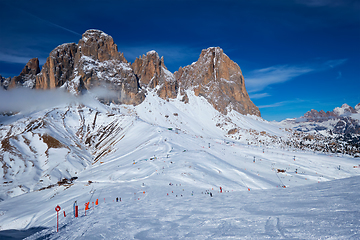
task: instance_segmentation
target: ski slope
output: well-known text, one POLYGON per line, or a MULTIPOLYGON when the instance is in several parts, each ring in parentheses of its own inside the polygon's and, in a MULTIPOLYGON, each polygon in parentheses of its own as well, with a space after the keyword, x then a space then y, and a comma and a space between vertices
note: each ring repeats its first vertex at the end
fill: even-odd
POLYGON ((359 239, 360 216, 357 204, 360 194, 356 191, 360 178, 359 160, 345 155, 333 155, 293 149, 277 143, 278 138, 288 138, 288 132, 276 123, 270 123, 256 117, 241 115, 233 111, 225 116, 216 111, 204 98, 195 96, 188 91, 189 103, 185 104, 178 99, 165 101, 157 97, 155 93, 149 92, 144 102, 136 107, 112 105, 108 106, 63 106, 26 116, 27 121, 41 118, 47 127, 34 129, 31 133, 23 131, 19 119, 8 121, 6 126, 19 126, 18 136, 9 140, 11 144, 18 144, 31 158, 35 158, 36 171, 28 166, 22 175, 12 176, 12 184, 3 184, 2 194, 20 184, 29 188, 28 192, 9 195, 0 204, 0 236, 7 234, 21 235, 16 230, 28 231, 25 235, 40 230, 28 239, 221 239, 317 239, 322 238, 345 239, 359 239), (62 145, 57 148, 46 147, 38 136, 44 132, 57 139, 62 145), (56 234, 56 214, 54 208, 61 205, 60 220, 60 231, 56 234), (100 203, 84 215, 84 203, 94 202, 98 198, 100 203), (55 184, 60 179, 77 176, 71 184, 60 185, 55 184), (74 200, 79 204, 80 217, 76 219, 72 215, 74 200), (30 147, 20 141, 24 135, 31 140, 30 147), (55 185, 47 189, 40 189, 47 184, 55 185), (229 134, 230 129, 237 129, 236 134, 229 134), (121 198, 122 202, 116 202, 115 198, 121 198), (33 174, 24 178, 26 172, 33 174))

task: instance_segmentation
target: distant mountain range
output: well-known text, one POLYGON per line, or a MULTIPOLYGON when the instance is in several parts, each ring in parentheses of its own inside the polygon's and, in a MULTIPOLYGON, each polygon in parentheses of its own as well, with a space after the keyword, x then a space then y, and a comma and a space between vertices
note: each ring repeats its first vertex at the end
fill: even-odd
MULTIPOLYGON (((324 147, 327 151, 338 152, 336 151, 351 153, 353 148, 360 149, 360 102, 354 108, 344 103, 341 107, 336 107, 334 110, 326 112, 322 110, 318 111, 313 109, 304 114, 301 118, 289 119, 282 121, 282 123, 299 132, 307 133, 310 136, 318 136, 326 139, 329 144, 333 146, 338 145, 332 151, 329 146, 324 147), (347 146, 348 147, 343 147, 345 142, 347 146)), ((315 148, 315 143, 313 145, 315 148)))
POLYGON ((300 131, 307 132, 320 132, 325 130, 328 131, 328 134, 360 134, 360 102, 354 108, 344 103, 341 107, 336 107, 334 110, 326 112, 322 110, 318 111, 313 109, 304 114, 305 115, 301 117, 296 119, 288 119, 283 122, 285 122, 293 124, 295 129, 300 131))

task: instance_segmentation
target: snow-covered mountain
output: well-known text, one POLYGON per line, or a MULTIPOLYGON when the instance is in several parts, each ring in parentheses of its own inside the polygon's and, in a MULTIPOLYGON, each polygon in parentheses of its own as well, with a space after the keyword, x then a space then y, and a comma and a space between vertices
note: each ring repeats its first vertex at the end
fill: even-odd
POLYGON ((154 51, 150 51, 130 64, 119 51, 111 36, 99 30, 90 29, 84 33, 78 43, 66 43, 59 46, 51 52, 40 72, 37 59, 32 59, 25 67, 22 73, 16 77, 6 79, 0 76, 0 85, 7 90, 18 86, 39 89, 47 89, 62 88, 74 94, 82 94, 87 91, 100 86, 113 90, 117 95, 110 98, 101 99, 105 102, 111 102, 119 104, 128 104, 137 105, 144 101, 147 88, 154 89, 162 99, 175 99, 179 93, 183 96, 183 101, 187 101, 186 90, 193 90, 196 94, 205 97, 218 111, 225 113, 233 109, 243 114, 250 114, 260 116, 260 111, 251 101, 245 87, 245 82, 240 67, 234 62, 218 47, 211 47, 202 51, 197 62, 191 65, 181 68, 174 74, 167 70, 163 59, 154 51), (31 66, 32 71, 26 71, 31 66))
POLYGON ((7 89, 17 86, 27 87, 28 91, 21 89, 9 90, 18 96, 26 94, 29 102, 20 102, 24 106, 0 115, 0 156, 2 180, 0 193, 0 238, 16 235, 21 238, 34 234, 28 239, 182 239, 245 238, 249 239, 284 238, 317 239, 321 237, 358 238, 360 225, 356 205, 359 195, 354 189, 359 184, 360 166, 357 156, 360 152, 359 146, 342 140, 316 128, 314 124, 327 124, 347 118, 356 119, 360 106, 339 108, 323 120, 310 114, 303 121, 289 120, 279 123, 262 120, 258 109, 250 100, 245 88, 245 81, 238 65, 230 60, 220 48, 209 48, 202 51, 198 61, 173 73, 168 71, 162 58, 153 50, 136 59, 132 64, 127 62, 110 36, 98 30, 87 30, 79 42, 61 45, 52 51, 41 71, 36 66, 36 59, 31 61, 17 79, 1 79, 2 86, 7 89), (61 205, 60 233, 56 233, 56 217, 54 207, 61 205), (35 89, 55 89, 41 102, 34 96, 42 94, 35 89), (73 216, 74 200, 78 203, 80 211, 79 219, 73 216), (97 201, 100 203, 85 212, 84 203, 97 201), (107 87, 98 93, 98 86, 107 87), (303 126, 315 127, 305 131, 303 126))
POLYGON ((306 113, 302 117, 295 119, 287 119, 282 121, 283 125, 293 129, 299 132, 305 133, 309 135, 309 138, 316 138, 328 143, 327 145, 322 147, 327 151, 331 148, 333 148, 332 152, 342 152, 359 157, 360 155, 359 148, 360 150, 360 103, 353 108, 347 104, 343 104, 341 107, 337 107, 332 111, 323 112, 323 110, 319 111, 313 109, 306 113), (328 146, 332 144, 332 147, 328 146))

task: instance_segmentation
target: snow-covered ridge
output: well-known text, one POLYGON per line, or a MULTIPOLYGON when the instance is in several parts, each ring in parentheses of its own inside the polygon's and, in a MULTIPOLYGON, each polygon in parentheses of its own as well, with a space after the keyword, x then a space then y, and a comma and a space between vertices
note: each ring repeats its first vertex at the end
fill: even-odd
POLYGON ((146 55, 154 55, 154 54, 158 55, 158 54, 155 50, 151 50, 147 52, 146 55))
POLYGON ((340 107, 336 107, 333 111, 335 114, 339 116, 350 115, 355 112, 354 109, 347 104, 344 104, 340 107))

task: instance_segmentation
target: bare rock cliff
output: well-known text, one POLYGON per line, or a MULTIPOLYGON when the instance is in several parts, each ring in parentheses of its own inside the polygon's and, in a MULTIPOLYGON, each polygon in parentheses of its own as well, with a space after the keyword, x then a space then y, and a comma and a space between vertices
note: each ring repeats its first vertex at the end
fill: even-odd
POLYGON ((179 83, 179 87, 182 89, 193 89, 197 96, 202 96, 208 100, 213 105, 216 110, 225 114, 232 109, 242 114, 247 114, 260 116, 260 112, 250 99, 245 87, 244 77, 243 76, 239 66, 226 55, 221 48, 218 47, 214 48, 209 48, 202 51, 198 61, 190 65, 180 69, 174 73, 175 77, 179 83))
POLYGON ((159 58, 158 52, 153 51, 149 51, 144 55, 137 58, 132 65, 134 72, 138 76, 140 86, 143 88, 157 89, 157 95, 163 99, 174 98, 177 96, 178 84, 173 75, 165 66, 163 57, 159 58))
POLYGON ((51 89, 55 88, 60 87, 70 78, 73 73, 74 65, 74 61, 75 55, 77 51, 77 45, 74 43, 67 43, 59 46, 54 49, 50 54, 42 68, 41 72, 36 77, 36 89, 51 89))
POLYGON ((88 56, 94 60, 98 60, 101 62, 108 60, 119 60, 122 62, 127 62, 122 53, 119 53, 117 45, 114 42, 112 37, 100 30, 91 29, 86 31, 82 36, 78 43, 78 53, 76 57, 76 62, 83 56, 88 56))

